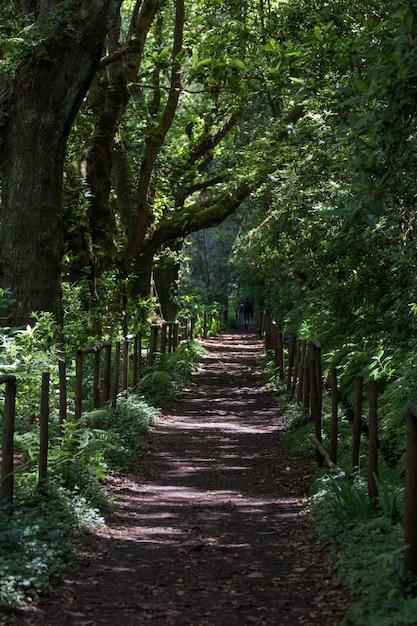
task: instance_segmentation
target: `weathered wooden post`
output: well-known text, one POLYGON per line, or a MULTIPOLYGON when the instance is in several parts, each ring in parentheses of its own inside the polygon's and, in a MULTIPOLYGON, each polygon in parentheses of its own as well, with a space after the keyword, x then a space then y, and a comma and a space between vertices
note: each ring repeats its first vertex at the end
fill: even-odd
POLYGON ((142 332, 140 328, 137 332, 137 363, 138 373, 142 366, 142 332))
POLYGON ((123 341, 122 358, 122 390, 125 391, 128 389, 129 375, 129 336, 126 336, 123 341))
POLYGON ((369 496, 372 503, 375 502, 378 495, 378 489, 376 479, 378 476, 378 438, 377 415, 377 381, 373 380, 369 382, 368 389, 369 415, 369 420, 368 424, 369 430, 369 459, 368 482, 368 486, 369 496))
POLYGON ((271 350, 273 346, 272 333, 272 320, 269 314, 266 314, 265 319, 265 346, 267 350, 271 350))
POLYGON ((275 320, 271 320, 271 350, 273 351, 274 355, 274 364, 277 365, 279 361, 278 358, 278 351, 277 336, 278 332, 277 325, 275 320))
POLYGON ((81 418, 82 412, 82 387, 83 365, 83 350, 79 349, 76 354, 76 363, 75 386, 75 419, 77 420, 81 418))
POLYGON ((150 366, 154 363, 157 350, 158 338, 158 325, 156 324, 152 324, 150 328, 150 335, 149 350, 148 359, 150 366))
POLYGON ((138 379, 139 363, 140 358, 139 351, 139 330, 133 335, 133 366, 132 385, 132 389, 136 392, 138 379))
POLYGON ((355 382, 355 390, 354 413, 353 433, 352 454, 352 467, 353 469, 357 468, 359 474, 360 470, 360 445, 362 422, 362 406, 363 384, 363 377, 357 376, 355 382))
POLYGON ((61 433, 62 431, 62 427, 67 417, 67 389, 66 368, 66 364, 64 359, 59 359, 58 363, 59 385, 59 422, 61 433))
POLYGON ((298 394, 297 399, 300 404, 302 403, 303 399, 304 388, 305 368, 307 348, 307 340, 301 340, 300 362, 299 373, 299 377, 298 394))
POLYGON ((119 383, 120 363, 121 347, 121 343, 119 340, 115 345, 114 365, 113 374, 113 385, 111 391, 111 400, 113 408, 116 408, 118 391, 119 383))
POLYGON ((93 405, 94 409, 100 408, 101 400, 101 384, 100 380, 101 372, 101 352, 100 348, 97 344, 93 349, 94 359, 94 365, 93 388, 93 405))
POLYGON ((407 417, 406 458, 405 481, 404 529, 404 540, 405 544, 404 563, 405 584, 407 585, 409 576, 417 577, 417 404, 408 405, 407 417))
POLYGON ((174 351, 178 348, 179 342, 179 325, 178 321, 175 321, 173 324, 173 351, 174 351))
POLYGON ((259 338, 261 339, 263 338, 264 330, 264 326, 265 312, 266 311, 260 310, 258 314, 258 318, 259 322, 258 321, 259 327, 258 329, 259 333, 259 338))
POLYGON ((306 413, 308 412, 310 405, 310 397, 311 393, 310 382, 311 382, 310 377, 310 363, 312 351, 311 342, 306 350, 305 369, 304 373, 303 396, 303 407, 306 413))
POLYGON ((295 332, 290 334, 289 346, 287 378, 287 389, 289 390, 291 389, 293 370, 295 352, 296 344, 296 336, 295 332))
POLYGON ((2 438, 2 444, 1 448, 2 452, 1 481, 1 501, 11 504, 13 500, 14 478, 14 434, 15 412, 16 388, 16 377, 12 375, 0 375, 0 383, 6 385, 3 415, 2 438))
POLYGON ((161 333, 160 350, 161 354, 165 354, 167 350, 167 334, 168 334, 170 330, 170 326, 167 321, 163 321, 161 328, 161 333))
POLYGON ((265 332, 264 333, 264 341, 265 349, 268 350, 269 348, 269 318, 268 314, 265 314, 264 321, 265 332))
MULTIPOLYGON (((314 424, 315 434, 317 440, 322 444, 322 421, 320 403, 319 395, 320 393, 320 386, 317 374, 317 365, 315 359, 310 359, 310 378, 311 400, 311 418, 314 424)), ((323 465, 323 458, 317 449, 317 461, 320 466, 323 465)))
POLYGON ((48 474, 48 458, 49 436, 49 390, 50 376, 49 372, 44 372, 42 375, 41 402, 40 407, 40 439, 39 462, 38 487, 41 487, 46 482, 48 474))
POLYGON ((294 394, 296 388, 299 375, 299 371, 301 351, 301 345, 300 340, 296 339, 294 351, 294 359, 293 372, 291 382, 291 394, 294 394))
POLYGON ((315 360, 316 374, 316 378, 318 387, 317 389, 319 408, 321 415, 322 409, 322 376, 321 353, 321 345, 319 341, 315 338, 311 339, 311 346, 313 358, 315 360))
POLYGON ((285 372, 284 349, 284 342, 283 331, 278 331, 277 336, 277 341, 279 360, 279 366, 280 378, 282 381, 285 377, 285 372))
POLYGON ((332 367, 330 376, 331 386, 331 403, 332 409, 331 414, 330 457, 333 463, 337 466, 338 438, 338 404, 339 398, 337 376, 337 372, 335 367, 332 367))
POLYGON ((204 315, 203 330, 203 337, 206 338, 207 338, 207 328, 208 322, 207 317, 207 313, 208 312, 204 311, 204 315))

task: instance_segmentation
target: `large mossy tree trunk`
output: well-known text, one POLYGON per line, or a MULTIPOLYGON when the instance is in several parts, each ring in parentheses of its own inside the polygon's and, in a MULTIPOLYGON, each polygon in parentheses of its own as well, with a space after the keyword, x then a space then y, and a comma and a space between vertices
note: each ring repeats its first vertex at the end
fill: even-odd
POLYGON ((23 325, 29 322, 33 311, 51 311, 61 320, 62 315, 61 292, 61 262, 63 250, 61 203, 61 191, 66 142, 75 116, 92 80, 102 54, 105 36, 115 22, 122 0, 78 0, 68 10, 68 3, 58 1, 47 4, 39 2, 40 9, 37 21, 32 27, 34 34, 49 32, 46 38, 39 37, 31 57, 22 61, 9 88, 8 96, 2 107, 3 116, 0 131, 1 219, 0 242, 0 287, 11 289, 15 302, 10 307, 6 320, 6 325, 23 325))

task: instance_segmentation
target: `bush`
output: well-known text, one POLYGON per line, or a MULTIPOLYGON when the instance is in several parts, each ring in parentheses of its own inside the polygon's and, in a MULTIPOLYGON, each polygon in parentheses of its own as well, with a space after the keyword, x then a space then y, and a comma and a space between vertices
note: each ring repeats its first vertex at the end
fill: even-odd
POLYGON ((177 397, 177 389, 169 374, 165 371, 157 370, 147 374, 138 382, 138 392, 142 394, 148 403, 155 407, 163 407, 173 400, 177 397))
POLYGON ((12 515, 9 507, 0 508, 0 611, 4 612, 6 608, 20 605, 27 597, 32 597, 43 591, 52 577, 60 573, 64 566, 74 559, 76 555, 71 539, 71 534, 85 531, 105 522, 98 512, 89 506, 85 498, 75 492, 71 492, 51 482, 42 493, 27 490, 30 485, 20 485, 19 502, 13 509, 12 515))
POLYGON ((397 508, 397 501, 394 490, 390 493, 381 489, 381 496, 375 506, 371 506, 368 496, 366 483, 351 473, 343 476, 327 474, 318 480, 316 495, 311 500, 311 516, 313 523, 313 534, 325 545, 328 557, 335 565, 341 579, 345 581, 356 600, 347 611, 342 622, 342 626, 399 626, 415 623, 417 599, 404 597, 403 582, 403 528, 398 521, 401 516, 397 508))

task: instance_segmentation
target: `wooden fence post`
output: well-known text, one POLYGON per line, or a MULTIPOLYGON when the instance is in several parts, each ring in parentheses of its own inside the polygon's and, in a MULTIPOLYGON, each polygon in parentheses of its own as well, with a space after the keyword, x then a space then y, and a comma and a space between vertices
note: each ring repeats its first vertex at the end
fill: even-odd
POLYGON ((99 346, 95 346, 93 350, 94 350, 94 368, 93 391, 93 405, 94 409, 100 408, 101 400, 101 387, 100 383, 101 369, 101 351, 99 346))
POLYGON ((174 352, 176 347, 175 344, 175 322, 168 322, 168 326, 167 345, 167 349, 169 353, 173 353, 174 352))
POLYGON ((142 367, 142 332, 140 328, 137 332, 137 361, 138 373, 142 367))
POLYGON ((161 329, 161 333, 160 350, 161 354, 163 354, 167 351, 168 337, 170 326, 165 320, 162 324, 161 329))
POLYGON ((278 352, 279 364, 280 378, 282 381, 285 377, 285 372, 284 349, 284 343, 283 332, 278 330, 277 335, 277 340, 278 352))
POLYGON ((75 386, 75 419, 77 420, 81 418, 82 412, 82 385, 83 363, 83 352, 79 349, 76 354, 76 363, 75 386))
POLYGON ((49 390, 50 376, 49 372, 44 372, 42 375, 42 385, 40 411, 40 439, 39 462, 38 487, 42 487, 47 479, 48 471, 48 457, 49 435, 49 390))
POLYGON ((149 353, 148 358, 150 366, 154 363, 155 359, 155 355, 157 351, 158 337, 158 325, 156 324, 152 324, 150 328, 150 334, 149 353))
POLYGON ((175 321, 173 324, 173 351, 174 351, 178 348, 179 344, 179 325, 178 321, 175 321))
POLYGON ((111 392, 111 399, 113 408, 116 408, 118 391, 119 381, 120 364, 121 344, 119 340, 115 345, 114 367, 113 374, 113 384, 111 392))
POLYGON ((307 341, 302 339, 301 344, 300 360, 298 393, 297 400, 301 404, 303 399, 304 385, 305 370, 307 346, 307 341))
POLYGON ((368 391, 369 413, 369 460, 368 483, 368 489, 371 502, 375 501, 378 495, 378 490, 375 475, 378 479, 378 438, 377 415, 377 381, 373 380, 369 382, 368 391))
POLYGON ((338 392, 337 373, 335 367, 332 367, 330 381, 331 379, 331 404, 332 408, 331 417, 331 434, 330 457, 332 462, 337 466, 338 438, 338 399, 339 401, 338 392))
POLYGON ((275 320, 272 320, 271 325, 271 350, 273 351, 274 355, 274 364, 277 365, 279 361, 278 356, 278 345, 277 340, 278 330, 277 325, 275 320))
POLYGON ((15 399, 16 401, 16 377, 12 375, 0 375, 0 383, 5 384, 6 386, 4 407, 3 414, 2 439, 2 444, 1 448, 2 452, 1 481, 1 501, 12 505, 13 498, 14 478, 14 467, 13 463, 14 447, 15 399))
POLYGON ((295 352, 296 344, 296 336, 295 332, 290 334, 289 349, 288 361, 287 380, 287 389, 289 390, 291 389, 293 370, 295 352))
POLYGON ((64 359, 59 359, 58 363, 59 383, 59 422, 61 434, 63 425, 66 420, 67 416, 67 391, 66 368, 66 364, 64 359))
POLYGON ((412 404, 408 406, 407 418, 406 458, 405 481, 404 531, 405 552, 404 553, 404 564, 405 584, 407 584, 407 576, 411 574, 412 576, 417 577, 417 405, 412 404))
POLYGON ((310 404, 311 387, 310 386, 310 363, 312 348, 310 343, 306 349, 305 369, 304 373, 303 396, 303 407, 306 412, 309 410, 310 404))
POLYGON ((313 338, 311 341, 312 357, 315 361, 316 374, 317 388, 317 392, 320 414, 322 410, 322 376, 321 353, 321 344, 317 339, 313 338))
POLYGON ((261 310, 260 310, 258 315, 259 325, 259 330, 258 328, 259 334, 259 338, 261 339, 263 338, 264 330, 264 325, 265 311, 261 310))
POLYGON ((271 318, 268 313, 267 315, 266 313, 265 320, 265 336, 264 341, 266 349, 266 350, 270 350, 272 347, 272 322, 271 318))
POLYGON ((357 376, 355 382, 355 391, 354 414, 353 434, 352 453, 352 467, 353 469, 357 468, 359 474, 360 472, 360 445, 362 422, 362 406, 363 384, 363 377, 357 376))
POLYGON ((128 389, 129 375, 129 336, 126 336, 123 341, 122 360, 122 390, 125 391, 128 389))
POLYGON ((295 348, 294 353, 294 365, 292 378, 291 385, 291 394, 294 395, 295 391, 299 377, 300 366, 301 362, 301 340, 296 340, 295 348))
POLYGON ((138 379, 139 363, 140 358, 139 351, 139 333, 138 331, 134 334, 133 341, 133 366, 132 385, 132 389, 136 392, 138 379))
MULTIPOLYGON (((311 404, 311 417, 314 424, 315 434, 317 440, 322 444, 322 424, 320 402, 319 396, 320 394, 321 386, 318 379, 317 372, 317 365, 315 359, 310 359, 310 372, 311 404)), ((323 465, 323 457, 317 449, 317 459, 319 466, 323 465)))

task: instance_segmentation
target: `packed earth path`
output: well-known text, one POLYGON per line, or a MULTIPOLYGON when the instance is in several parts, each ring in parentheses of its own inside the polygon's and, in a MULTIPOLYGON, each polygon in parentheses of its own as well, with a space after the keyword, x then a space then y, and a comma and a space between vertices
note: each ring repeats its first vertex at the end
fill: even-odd
POLYGON ((81 547, 82 560, 66 573, 51 594, 36 601, 31 608, 19 612, 15 617, 17 623, 44 626, 130 625, 145 624, 185 626, 302 624, 307 625, 336 626, 342 618, 347 602, 346 592, 325 557, 325 549, 316 545, 311 537, 306 501, 314 468, 314 460, 294 458, 282 442, 287 425, 277 406, 272 392, 262 385, 260 363, 262 344, 251 331, 236 330, 202 341, 208 352, 188 387, 183 390, 178 401, 167 410, 146 443, 146 456, 139 477, 108 479, 116 499, 115 510, 107 526, 83 539, 81 547))

